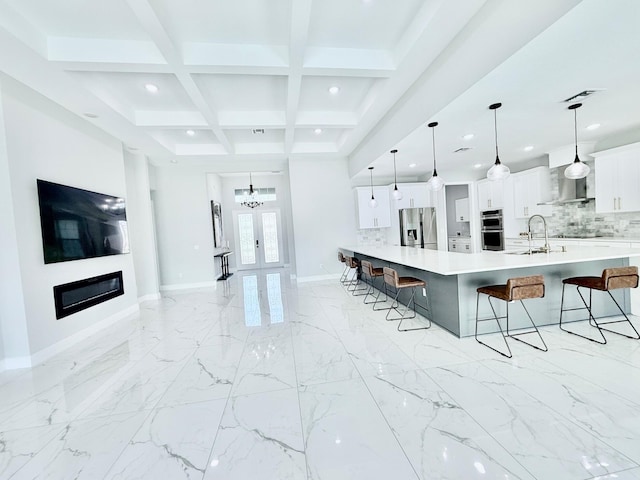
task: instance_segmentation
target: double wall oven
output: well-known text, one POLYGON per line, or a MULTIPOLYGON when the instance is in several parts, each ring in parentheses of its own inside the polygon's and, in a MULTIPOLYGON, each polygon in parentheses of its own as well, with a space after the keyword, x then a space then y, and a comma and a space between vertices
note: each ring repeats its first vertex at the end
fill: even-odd
POLYGON ((499 251, 504 250, 503 215, 502 214, 502 210, 488 210, 481 213, 481 229, 482 249, 485 250, 499 251))

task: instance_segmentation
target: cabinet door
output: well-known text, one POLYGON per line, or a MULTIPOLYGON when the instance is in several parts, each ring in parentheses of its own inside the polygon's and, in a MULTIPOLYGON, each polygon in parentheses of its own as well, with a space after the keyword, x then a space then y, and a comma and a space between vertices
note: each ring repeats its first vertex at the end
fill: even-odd
POLYGON ((411 208, 422 208, 429 207, 433 206, 431 199, 431 192, 427 187, 426 183, 422 184, 416 184, 411 187, 411 208))
POLYGON ((455 208, 456 222, 469 222, 469 198, 462 198, 464 199, 459 199, 455 201, 455 208))
POLYGON ((619 158, 617 168, 617 175, 620 193, 617 204, 617 211, 622 212, 632 212, 640 210, 640 155, 634 152, 626 152, 619 158))
POLYGON ((490 186, 491 181, 487 180, 482 180, 477 182, 476 186, 478 198, 478 203, 480 211, 482 211, 491 209, 491 184, 490 186))
POLYGON ((370 206, 371 194, 371 189, 366 187, 361 187, 356 189, 357 207, 358 212, 359 228, 362 229, 390 227, 391 223, 390 212, 390 206, 389 193, 387 187, 373 187, 374 196, 377 201, 377 205, 375 208, 370 206))
POLYGON ((500 180, 494 181, 489 180, 490 194, 490 199, 491 209, 499 209, 503 208, 504 203, 503 199, 504 195, 504 180, 500 180))
POLYGON ((614 158, 607 157, 596 159, 595 166, 596 213, 602 213, 615 212, 617 205, 617 191, 616 187, 617 167, 617 162, 614 158))
POLYGON ((529 199, 529 187, 526 176, 525 174, 513 175, 514 194, 513 203, 516 218, 527 218, 530 216, 528 212, 530 200, 529 199))

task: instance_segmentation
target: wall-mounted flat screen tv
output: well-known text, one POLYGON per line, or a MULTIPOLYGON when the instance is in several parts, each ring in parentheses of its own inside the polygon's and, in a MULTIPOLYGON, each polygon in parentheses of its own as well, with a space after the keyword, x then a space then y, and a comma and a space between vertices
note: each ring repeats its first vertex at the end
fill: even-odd
POLYGON ((123 198, 103 194, 54 183, 38 179, 37 183, 39 202, 44 256, 45 264, 111 255, 129 253, 129 246, 125 202, 123 198))

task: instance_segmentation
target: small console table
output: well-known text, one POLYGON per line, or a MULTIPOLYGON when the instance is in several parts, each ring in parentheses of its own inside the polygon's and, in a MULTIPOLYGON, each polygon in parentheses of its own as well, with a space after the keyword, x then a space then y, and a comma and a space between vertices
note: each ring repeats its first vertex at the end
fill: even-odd
POLYGON ((222 275, 216 280, 225 280, 233 274, 229 272, 229 266, 228 257, 234 252, 230 251, 226 251, 218 253, 213 256, 221 259, 221 267, 222 275))

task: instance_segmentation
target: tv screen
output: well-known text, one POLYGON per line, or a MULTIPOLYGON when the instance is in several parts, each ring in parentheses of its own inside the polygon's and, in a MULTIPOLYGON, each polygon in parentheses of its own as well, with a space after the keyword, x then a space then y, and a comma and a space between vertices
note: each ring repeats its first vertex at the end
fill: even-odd
POLYGON ((116 197, 58 184, 38 179, 37 183, 41 222, 44 258, 46 264, 51 263, 119 254, 128 253, 129 249, 125 203, 123 198, 116 197))

